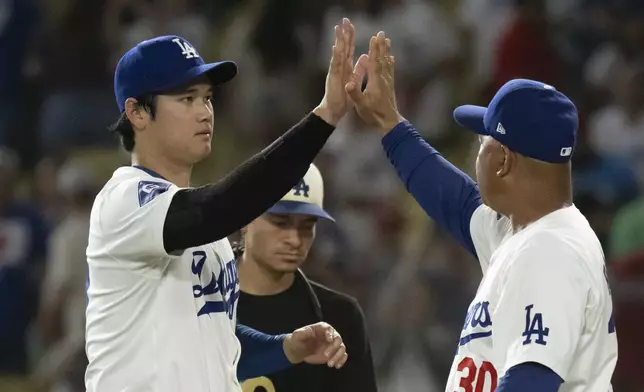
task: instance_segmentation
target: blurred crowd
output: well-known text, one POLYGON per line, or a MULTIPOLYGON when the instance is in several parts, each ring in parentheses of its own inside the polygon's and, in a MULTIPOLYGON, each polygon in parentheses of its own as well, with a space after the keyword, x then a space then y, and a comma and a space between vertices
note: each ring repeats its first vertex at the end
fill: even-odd
MULTIPOLYGON (((313 108, 322 97, 333 37, 333 26, 347 15, 356 26, 358 53, 365 52, 370 36, 383 29, 392 40, 400 110, 434 147, 472 176, 477 141, 454 125, 450 113, 458 103, 486 104, 499 86, 517 76, 552 84, 572 98, 580 112, 579 142, 573 160, 575 204, 587 217, 603 243, 612 284, 620 357, 614 380, 615 392, 644 392, 644 374, 639 356, 644 348, 644 174, 644 1, 636 0, 250 0, 0 0, 0 391, 84 391, 84 315, 88 218, 93 198, 116 166, 128 164, 128 158, 107 128, 119 115, 113 95, 112 78, 117 59, 136 42, 158 35, 174 33, 190 40, 206 60, 227 59, 238 62, 240 76, 216 92, 214 153, 195 169, 196 185, 213 181, 265 146, 313 108)), ((350 113, 342 122, 316 161, 325 179, 325 205, 338 223, 320 223, 313 252, 304 268, 312 278, 356 297, 366 313, 380 388, 383 392, 443 391, 467 308, 481 278, 479 264, 427 218, 406 191, 382 151, 379 135, 350 113)))

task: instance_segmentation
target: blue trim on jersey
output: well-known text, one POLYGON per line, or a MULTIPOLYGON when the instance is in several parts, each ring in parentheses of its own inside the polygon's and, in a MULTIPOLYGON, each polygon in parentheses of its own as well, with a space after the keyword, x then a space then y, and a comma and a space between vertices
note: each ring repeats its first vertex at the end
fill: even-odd
POLYGON ((448 231, 465 249, 476 256, 475 250, 470 231, 470 221, 474 212, 482 203, 477 184, 468 176, 450 163, 436 150, 427 143, 408 121, 400 123, 389 132, 382 140, 382 144, 390 161, 397 171, 399 176, 409 191, 429 216, 443 229, 448 231))
POLYGON ((514 366, 508 370, 500 380, 496 392, 557 392, 563 381, 555 372, 546 366, 535 362, 528 362, 514 366))
MULTIPOLYGON (((225 301, 205 301, 205 303, 199 311, 197 315, 200 316, 213 313, 227 313, 230 315, 233 313, 230 313, 231 309, 239 298, 240 296, 240 291, 236 291, 232 292, 229 299, 225 301)), ((203 287, 204 293, 209 287, 203 287)), ((212 282, 217 283, 216 280, 212 282)))
POLYGON ((156 172, 152 170, 147 168, 140 165, 132 165, 132 167, 136 168, 145 172, 151 176, 168 181, 168 180, 156 172))
POLYGON ((468 343, 473 340, 484 338, 492 336, 492 331, 488 331, 486 332, 480 332, 472 333, 461 338, 460 338, 459 342, 459 346, 462 346, 468 343))
POLYGON ((286 369, 292 366, 291 362, 287 358, 283 348, 283 343, 287 335, 270 335, 263 333, 241 324, 237 324, 236 329, 236 335, 240 342, 241 346, 241 356, 238 364, 237 373, 238 379, 242 381, 253 378, 263 376, 286 369))

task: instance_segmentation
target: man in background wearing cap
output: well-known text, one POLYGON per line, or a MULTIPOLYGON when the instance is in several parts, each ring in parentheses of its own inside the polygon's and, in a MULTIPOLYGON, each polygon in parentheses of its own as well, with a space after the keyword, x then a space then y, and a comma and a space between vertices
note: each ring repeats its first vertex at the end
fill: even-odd
POLYGON ((87 391, 241 391, 238 379, 251 378, 287 368, 296 363, 343 365, 347 357, 341 337, 330 325, 321 322, 278 336, 263 334, 235 322, 239 286, 235 260, 227 236, 239 230, 272 206, 303 177, 312 161, 350 106, 344 87, 353 71, 353 27, 346 18, 341 25, 335 27, 336 38, 326 84, 326 91, 320 105, 274 143, 247 161, 218 183, 198 188, 190 188, 191 167, 210 153, 213 130, 212 86, 229 80, 236 75, 236 65, 231 62, 205 64, 194 47, 180 36, 165 36, 142 42, 126 53, 118 63, 114 79, 115 95, 122 114, 114 129, 120 133, 125 149, 132 153, 132 166, 117 169, 98 195, 92 208, 87 253, 89 271, 87 297, 86 351, 89 362, 85 378, 87 391))
POLYGON ((369 55, 357 60, 367 67, 368 83, 363 93, 359 88, 362 79, 353 79, 346 86, 360 116, 383 132, 382 143, 388 157, 406 186, 429 216, 450 233, 479 260, 483 271, 483 279, 467 314, 445 391, 552 392, 556 391, 603 392, 612 390, 610 382, 617 359, 617 346, 610 291, 605 275, 605 264, 601 244, 586 219, 573 204, 570 159, 574 150, 578 125, 577 109, 566 96, 547 84, 524 79, 512 80, 500 88, 488 107, 462 106, 453 112, 457 122, 479 134, 480 147, 476 163, 477 183, 444 159, 399 113, 396 106, 394 84, 394 59, 389 55, 390 41, 381 33, 371 39, 369 55))
POLYGON ((242 385, 244 392, 274 391, 278 392, 301 391, 313 392, 342 391, 372 392, 377 391, 369 341, 363 312, 355 299, 308 280, 299 268, 303 264, 314 241, 317 219, 334 220, 323 208, 323 179, 317 167, 312 164, 303 179, 295 186, 276 204, 242 230, 243 239, 239 248, 238 266, 241 292, 239 301, 238 322, 266 333, 277 334, 288 332, 299 326, 324 321, 335 326, 342 335, 350 356, 344 368, 338 371, 319 366, 303 364, 263 377, 247 380, 242 385))

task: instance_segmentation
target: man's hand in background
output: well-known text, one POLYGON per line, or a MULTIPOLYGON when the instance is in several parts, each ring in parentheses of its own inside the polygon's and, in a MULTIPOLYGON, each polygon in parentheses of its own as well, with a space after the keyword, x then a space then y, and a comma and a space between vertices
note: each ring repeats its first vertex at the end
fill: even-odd
POLYGON ((310 325, 297 329, 284 340, 284 352, 291 363, 295 364, 303 362, 311 364, 322 364, 326 363, 329 367, 341 368, 345 363, 348 357, 345 346, 341 337, 333 327, 323 321, 315 324, 310 325))

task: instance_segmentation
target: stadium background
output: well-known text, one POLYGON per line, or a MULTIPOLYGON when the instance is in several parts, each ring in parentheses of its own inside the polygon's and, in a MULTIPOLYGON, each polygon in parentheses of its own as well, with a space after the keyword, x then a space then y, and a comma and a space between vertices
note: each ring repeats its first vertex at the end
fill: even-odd
MULTIPOLYGON (((400 109, 432 144, 471 175, 477 140, 455 127, 450 113, 458 103, 486 103, 497 87, 510 78, 525 77, 550 82, 578 104, 582 124, 573 169, 576 203, 594 227, 605 247, 615 302, 620 359, 614 381, 617 392, 644 391, 644 374, 641 363, 644 293, 644 3, 640 0, 310 0, 1 0, 0 5, 0 307, 0 391, 31 391, 24 380, 31 380, 43 390, 81 391, 84 366, 83 347, 85 256, 88 211, 94 195, 117 165, 127 164, 127 157, 105 127, 118 117, 111 84, 114 65, 121 54, 139 40, 172 32, 190 40, 206 60, 229 59, 239 62, 239 77, 216 93, 214 153, 194 170, 197 185, 216 179, 273 140, 320 101, 332 40, 332 25, 350 16, 357 29, 358 52, 365 52, 369 36, 382 29, 392 38, 400 109)), ((317 241, 305 269, 314 279, 358 297, 367 317, 381 391, 442 391, 468 304, 481 277, 478 264, 435 227, 405 191, 384 155, 378 136, 351 114, 344 119, 316 161, 326 180, 326 205, 338 224, 319 224, 317 241)))

